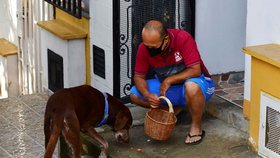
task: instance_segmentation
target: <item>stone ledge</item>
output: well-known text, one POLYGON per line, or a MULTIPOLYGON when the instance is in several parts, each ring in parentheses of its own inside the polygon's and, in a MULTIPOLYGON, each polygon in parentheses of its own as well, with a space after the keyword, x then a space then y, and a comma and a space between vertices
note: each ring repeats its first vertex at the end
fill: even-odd
POLYGON ((18 50, 17 46, 7 40, 3 38, 0 38, 0 55, 2 56, 6 56, 15 55, 17 54, 17 50, 18 50))
POLYGON ((211 98, 211 99, 207 104, 206 112, 215 117, 240 130, 247 133, 248 131, 249 121, 244 118, 243 113, 243 109, 215 95, 211 98))
POLYGON ((46 30, 52 33, 60 38, 64 40, 82 39, 83 39, 87 37, 87 33, 82 30, 79 28, 68 23, 64 21, 59 19, 54 19, 56 20, 42 21, 38 22, 37 25, 46 30))

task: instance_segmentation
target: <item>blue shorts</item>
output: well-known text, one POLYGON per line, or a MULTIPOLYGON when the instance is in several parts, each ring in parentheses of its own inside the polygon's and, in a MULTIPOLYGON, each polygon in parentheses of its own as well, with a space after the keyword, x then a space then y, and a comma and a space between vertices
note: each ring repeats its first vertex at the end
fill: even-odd
MULTIPOLYGON (((211 78, 203 76, 205 75, 203 73, 200 77, 194 78, 190 78, 184 81, 187 82, 194 82, 198 84, 204 96, 206 102, 207 101, 211 98, 211 97, 214 92, 215 89, 213 80, 211 78)), ((179 84, 181 85, 174 85, 170 87, 169 88, 166 93, 166 97, 170 100, 174 107, 175 106, 186 106, 186 102, 184 92, 184 84, 179 84)), ((161 82, 157 79, 149 79, 151 80, 147 80, 148 88, 149 92, 152 93, 156 94, 159 96, 160 96, 160 92, 159 91, 161 82)), ((136 86, 133 86, 130 91, 131 94, 134 94, 139 97, 143 99, 143 97, 140 93, 136 88, 136 86)), ((165 102, 163 99, 162 104, 166 103, 165 102)))

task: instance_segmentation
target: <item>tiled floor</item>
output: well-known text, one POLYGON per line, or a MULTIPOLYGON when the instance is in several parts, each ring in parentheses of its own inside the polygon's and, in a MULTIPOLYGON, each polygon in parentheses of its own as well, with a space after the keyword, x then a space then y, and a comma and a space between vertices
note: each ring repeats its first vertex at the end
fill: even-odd
POLYGON ((244 95, 243 97, 244 85, 242 81, 242 83, 230 84, 226 83, 222 83, 219 85, 221 86, 216 88, 215 94, 220 97, 231 102, 236 105, 242 108, 243 108, 243 101, 244 95))
POLYGON ((43 157, 44 143, 43 125, 44 109, 46 101, 46 95, 37 94, 39 95, 32 95, 21 97, 16 97, 5 99, 0 100, 0 136, 0 158, 21 158, 19 157, 34 158, 43 157))
MULTIPOLYGON (((243 108, 244 90, 244 82, 242 78, 234 82, 229 80, 229 75, 227 74, 228 75, 213 76, 213 78, 215 82, 215 94, 220 97, 238 106, 239 107, 243 108)), ((243 73, 239 73, 242 74, 243 76, 243 73)))

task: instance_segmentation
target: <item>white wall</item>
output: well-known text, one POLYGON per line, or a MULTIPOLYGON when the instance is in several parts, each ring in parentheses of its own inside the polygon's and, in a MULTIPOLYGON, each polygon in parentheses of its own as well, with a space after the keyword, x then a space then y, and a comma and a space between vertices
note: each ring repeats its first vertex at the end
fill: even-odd
POLYGON ((7 63, 7 60, 4 58, 6 57, 0 56, 0 86, 1 84, 0 89, 0 99, 5 98, 9 97, 8 96, 7 77, 7 70, 6 72, 7 66, 6 67, 7 63))
POLYGON ((246 45, 248 46, 262 44, 275 43, 279 43, 280 41, 280 11, 279 7, 280 5, 280 1, 278 0, 248 0, 248 7, 247 24, 246 41, 246 45))
POLYGON ((85 39, 72 39, 74 40, 70 40, 66 41, 68 42, 68 70, 66 71, 69 71, 69 87, 76 86, 84 84, 86 84, 86 67, 85 60, 86 62, 85 51, 85 39))
POLYGON ((17 45, 17 19, 16 15, 17 7, 17 0, 0 0, 0 38, 4 38, 17 45))
MULTIPOLYGON (((14 96, 18 95, 18 80, 17 65, 16 67, 13 65, 17 64, 17 56, 15 55, 11 55, 13 56, 3 57, 0 56, 0 93, 1 91, 0 97, 3 97, 14 96), (12 82, 11 87, 10 85, 9 87, 7 82, 12 82)), ((17 19, 16 15, 17 11, 17 0, 0 0, 0 38, 4 38, 13 43, 17 46, 17 19)))
POLYGON ((245 45, 246 25, 246 0, 196 0, 196 32, 195 36, 197 44, 204 62, 206 66, 211 74, 218 74, 235 71, 244 71, 244 53, 242 53, 242 49, 245 45))
POLYGON ((85 80, 86 73, 85 70, 85 39, 63 40, 51 33, 43 29, 41 29, 41 50, 42 70, 43 74, 42 79, 43 88, 48 90, 48 63, 47 61, 48 57, 47 53, 48 55, 47 49, 51 50, 62 57, 63 59, 63 66, 64 88, 70 88, 68 87, 78 86, 86 83, 85 80))
MULTIPOLYGON (((247 8, 247 21, 246 42, 246 46, 258 45, 262 44, 275 43, 279 44, 280 42, 280 11, 279 7, 280 5, 280 1, 278 0, 246 0, 248 1, 247 8)), ((244 98, 250 101, 250 94, 251 66, 251 57, 247 54, 245 60, 246 65, 245 70, 245 85, 244 98)))
POLYGON ((101 91, 104 91, 113 94, 113 12, 113 4, 112 0, 93 0, 95 1, 90 1, 90 36, 91 52, 90 50, 91 58, 91 85, 101 91), (92 58, 92 45, 95 45, 100 48, 104 49, 105 53, 105 76, 106 78, 104 79, 93 73, 92 58))

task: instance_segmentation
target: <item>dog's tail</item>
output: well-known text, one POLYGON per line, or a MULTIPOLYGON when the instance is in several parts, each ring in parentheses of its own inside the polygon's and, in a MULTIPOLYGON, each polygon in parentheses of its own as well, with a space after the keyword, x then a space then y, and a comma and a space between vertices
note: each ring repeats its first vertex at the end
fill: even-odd
POLYGON ((45 154, 44 158, 52 158, 53 153, 55 149, 57 142, 62 130, 63 122, 63 117, 54 117, 58 119, 57 120, 53 120, 53 117, 49 116, 46 116, 45 119, 44 124, 45 142, 45 154))

